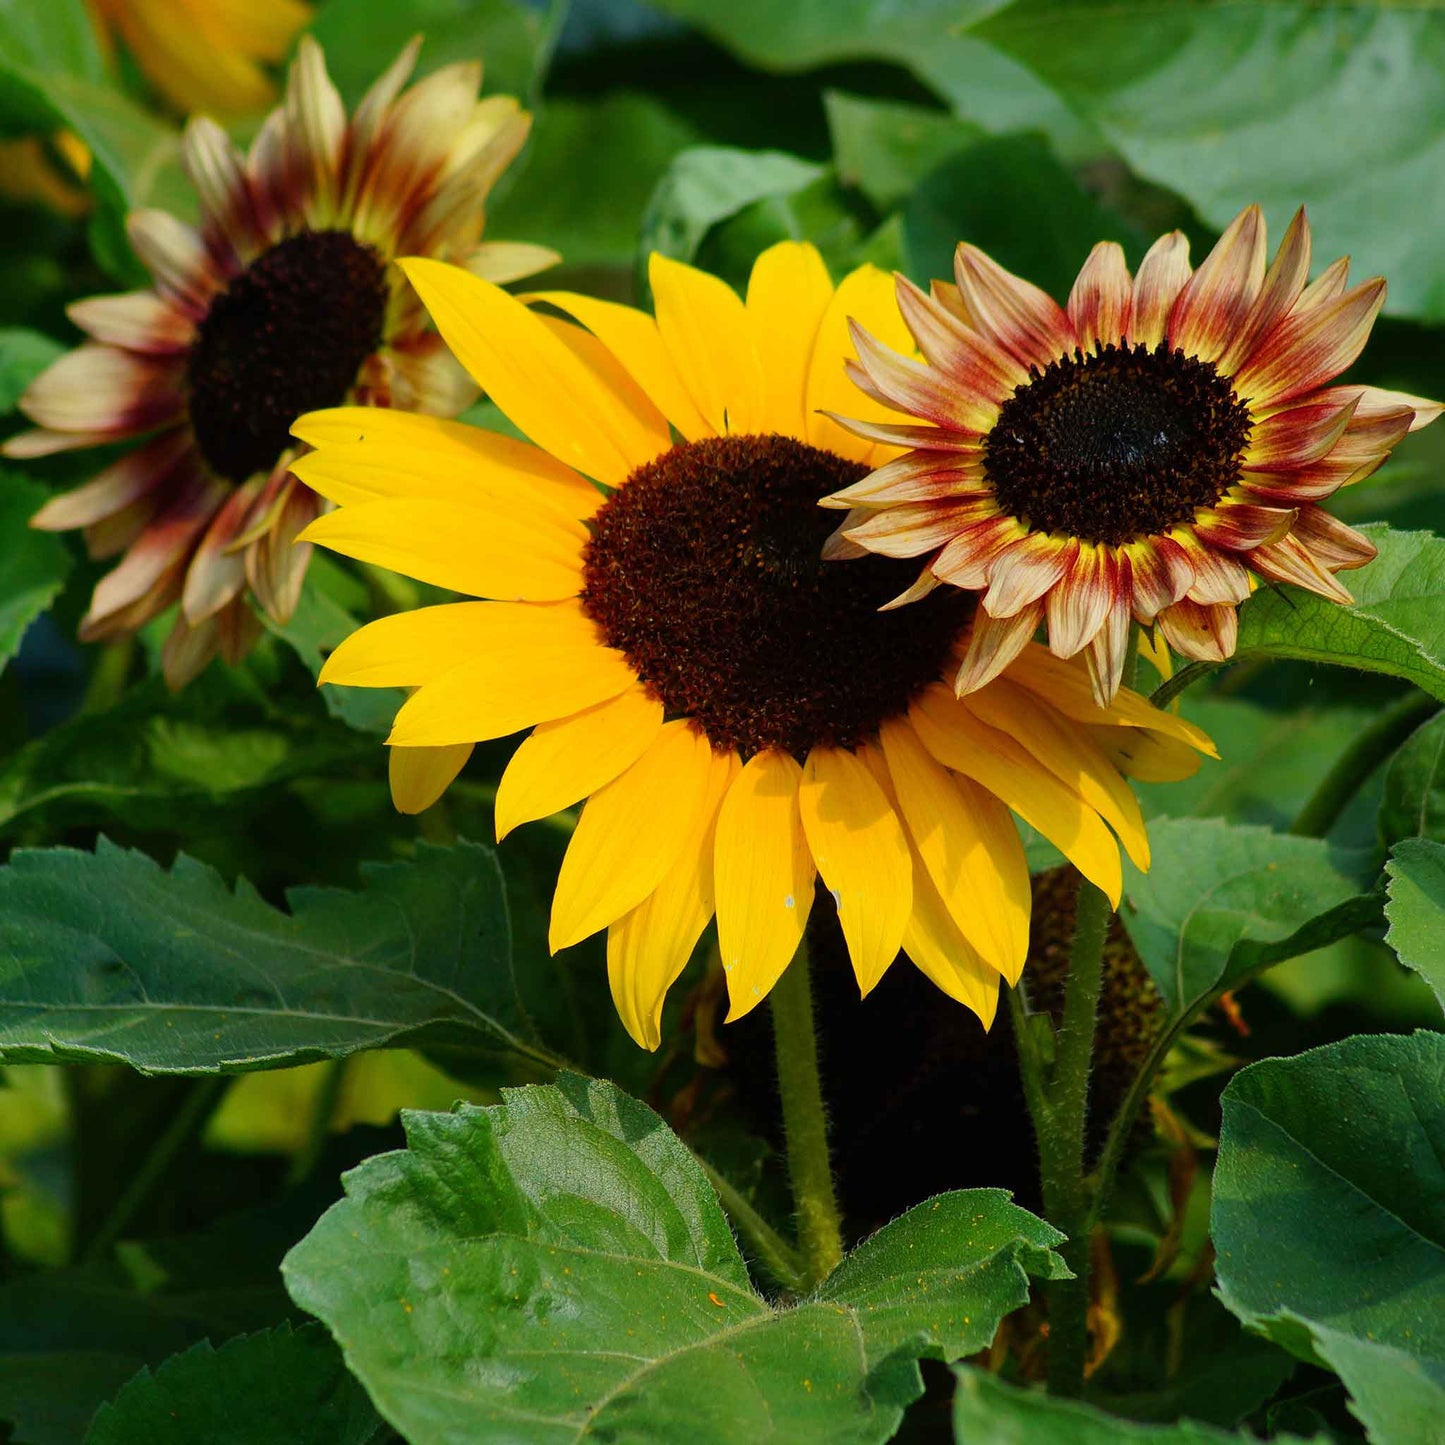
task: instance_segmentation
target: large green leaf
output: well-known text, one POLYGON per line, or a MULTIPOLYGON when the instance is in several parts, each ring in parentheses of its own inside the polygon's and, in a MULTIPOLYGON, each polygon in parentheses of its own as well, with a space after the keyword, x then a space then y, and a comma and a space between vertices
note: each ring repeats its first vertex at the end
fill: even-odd
POLYGON ((1384 779, 1384 791, 1379 810, 1379 831, 1387 845, 1400 839, 1423 837, 1445 841, 1445 711, 1427 721, 1414 732, 1391 760, 1384 779))
POLYGON ((325 51, 329 71, 348 102, 354 104, 414 35, 426 37, 417 70, 419 76, 450 62, 482 60, 486 91, 512 93, 524 99, 534 94, 545 74, 560 17, 560 6, 527 5, 515 0, 329 0, 319 10, 311 31, 325 51))
POLYGON ((658 0, 661 8, 694 24, 706 34, 753 65, 770 71, 797 72, 848 61, 892 61, 910 70, 971 121, 993 132, 1038 127, 1078 145, 1084 140, 1084 126, 1029 69, 1001 51, 965 31, 965 27, 998 9, 1006 0, 928 0, 903 6, 888 0, 792 0, 784 5, 765 0, 719 5, 703 0, 658 0))
POLYGON ((17 653, 27 627, 49 606, 62 587, 72 565, 71 554, 59 536, 30 529, 29 520, 49 496, 45 488, 11 471, 0 469, 0 669, 17 653))
POLYGON ((1401 532, 1377 525, 1362 528, 1379 549, 1379 556, 1365 567, 1342 575, 1356 601, 1344 607, 1293 587, 1261 588, 1241 607, 1236 659, 1261 656, 1296 658, 1383 673, 1406 680, 1445 701, 1445 540, 1425 532, 1401 532))
POLYGON ((14 411, 17 401, 29 383, 64 352, 61 344, 40 332, 20 327, 0 328, 0 415, 7 415, 14 411))
POLYGON ((914 1358, 927 1352, 949 1360, 989 1339, 1003 1313, 1026 1296, 1024 1269, 1057 1272, 1056 1233, 993 1191, 942 1197, 892 1225, 841 1267, 817 1297, 786 1310, 772 1307, 754 1291, 723 1212, 700 1166, 657 1116, 610 1085, 564 1074, 557 1086, 507 1090, 502 1106, 407 1116, 409 1150, 372 1159, 346 1177, 347 1199, 328 1212, 282 1267, 294 1299, 328 1324, 379 1411, 414 1445, 516 1441, 739 1442, 880 1442, 892 1436, 904 1406, 922 1389, 914 1358))
POLYGON ((954 1439, 961 1445, 1116 1445, 1120 1442, 1136 1442, 1140 1445, 1223 1445, 1227 1442, 1253 1441, 1254 1435, 1232 1434, 1187 1420, 1176 1424, 1138 1424, 1105 1413, 1085 1404, 1006 1384, 986 1371, 961 1367, 958 1371, 953 1413, 954 1439))
POLYGON ((48 0, 41 6, 29 0, 0 0, 0 126, 33 130, 67 128, 85 142, 93 158, 92 181, 98 204, 90 232, 98 260, 112 275, 137 281, 142 278, 124 235, 124 217, 128 209, 150 205, 185 209, 195 204, 179 166, 179 132, 128 98, 107 80, 84 0, 48 0))
POLYGON ((182 855, 168 873, 147 857, 101 841, 95 855, 66 849, 19 851, 0 873, 0 1062, 110 1060, 154 1073, 201 1073, 274 1067, 420 1039, 539 1056, 512 970, 507 911, 495 857, 480 846, 420 847, 415 862, 368 866, 362 893, 304 887, 290 892, 290 914, 268 905, 243 881, 231 892, 215 872, 182 855))
POLYGON ((1386 1445, 1410 1445, 1431 1437, 1445 1408, 1445 1092, 1445 1036, 1422 1032, 1409 1036, 1362 1036, 1290 1059, 1268 1059, 1241 1072, 1225 1092, 1220 1152, 1213 1185, 1212 1225, 1221 1298, 1241 1319, 1304 1358, 1326 1361, 1340 1372, 1373 1439, 1386 1445))
POLYGON ((206 1340, 150 1371, 145 1369, 97 1412, 84 1445, 196 1445, 263 1445, 284 1439, 290 1445, 367 1445, 383 1428, 360 1385, 348 1375, 333 1342, 319 1326, 309 1325, 294 1331, 285 1323, 273 1330, 231 1340, 216 1349, 206 1340))
POLYGON ((1445 317, 1445 261, 1435 240, 1445 222, 1445 15, 1436 7, 1369 3, 1322 5, 1294 0, 1263 4, 1200 3, 1190 0, 1017 0, 973 31, 1031 67, 1112 143, 1137 173, 1183 194, 1204 217, 1219 227, 1250 202, 1263 202, 1277 236, 1298 204, 1308 200, 1320 257, 1352 253, 1366 273, 1388 275, 1392 312, 1438 319, 1445 317))
POLYGON ((1385 940, 1394 949, 1401 962, 1420 973, 1445 1007, 1445 845, 1428 838, 1406 839, 1397 844, 1386 867, 1388 900, 1384 910, 1390 925, 1385 940))
POLYGON ((1181 1012, 1215 989, 1227 987, 1250 972, 1319 947, 1357 930, 1379 917, 1379 899, 1366 893, 1372 871, 1367 860, 1318 840, 1275 833, 1266 828, 1193 818, 1154 820, 1149 827, 1153 864, 1146 875, 1127 864, 1121 920, 1173 1013, 1181 1012))
POLYGON ((988 137, 946 158, 920 185, 903 210, 908 268, 917 281, 952 277, 954 252, 959 241, 970 241, 987 251, 999 262, 1063 299, 1093 245, 1099 239, 1114 239, 1138 254, 1141 240, 1131 225, 1083 190, 1040 135, 988 137))
POLYGON ((709 228, 765 198, 793 195, 823 177, 823 168, 780 151, 751 151, 722 147, 695 147, 678 154, 659 183, 643 217, 639 250, 644 257, 654 250, 679 259, 692 260, 709 228))
POLYGON ((854 95, 841 90, 829 90, 823 94, 837 176, 845 185, 856 186, 879 211, 886 211, 905 198, 928 173, 954 153, 981 138, 981 128, 941 110, 906 103, 854 95))

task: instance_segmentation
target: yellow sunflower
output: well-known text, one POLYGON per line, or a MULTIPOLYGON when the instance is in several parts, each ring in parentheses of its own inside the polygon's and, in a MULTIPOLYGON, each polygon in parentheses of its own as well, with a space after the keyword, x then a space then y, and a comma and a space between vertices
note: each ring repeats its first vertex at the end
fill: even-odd
POLYGON ((931 297, 899 277, 898 302, 923 359, 862 324, 851 374, 868 396, 912 414, 910 425, 879 424, 868 416, 844 423, 860 435, 907 449, 823 505, 851 510, 840 537, 874 554, 929 559, 918 592, 938 580, 981 592, 980 613, 956 685, 965 693, 997 676, 1046 622, 1050 649, 1064 659, 1085 651, 1098 697, 1106 702, 1119 686, 1132 620, 1157 627, 1170 647, 1191 659, 1221 661, 1234 652, 1238 605, 1250 594, 1251 576, 1300 586, 1345 604, 1353 599, 1332 574, 1367 563, 1376 553, 1369 540, 1326 513, 1318 503, 1376 470, 1402 436, 1439 416, 1440 404, 1374 387, 1328 385, 1361 353, 1386 291, 1378 278, 1347 290, 1347 261, 1336 261, 1310 285, 1311 233, 1301 210, 1268 268, 1263 215, 1252 206, 1240 214, 1197 270, 1190 271, 1187 239, 1177 231, 1157 240, 1132 278, 1119 245, 1101 242, 1088 257, 1064 308, 966 243, 957 248, 954 285, 935 283, 931 297))
POLYGON ((104 46, 110 47, 117 32, 149 83, 178 111, 236 115, 258 111, 273 101, 275 88, 265 66, 281 63, 295 38, 311 19, 311 7, 296 0, 88 0, 94 24, 104 46))
POLYGON ((558 291, 533 297, 583 324, 540 313, 473 274, 425 259, 402 262, 448 345, 531 445, 453 422, 342 408, 302 418, 295 432, 315 449, 296 464, 307 483, 338 505, 306 531, 318 544, 477 598, 391 616, 363 627, 329 657, 323 682, 413 689, 390 734, 393 796, 405 812, 428 807, 462 767, 474 742, 533 728, 508 765, 496 796, 497 835, 587 799, 559 875, 549 930, 554 950, 608 929, 608 967, 618 1012, 639 1045, 657 1047, 663 999, 714 914, 734 1019, 764 998, 796 952, 821 876, 836 905, 862 993, 872 988, 901 949, 944 991, 991 1021, 1000 977, 1016 980, 1027 950, 1030 888, 1015 811, 1117 901, 1122 874, 1116 835, 1140 867, 1148 863, 1146 831, 1121 771, 1183 777, 1210 745, 1193 727, 1125 691, 1108 710, 1093 703, 1084 671, 1032 648, 993 686, 962 702, 947 686, 974 604, 951 590, 902 611, 880 611, 911 571, 890 558, 824 563, 821 496, 876 466, 887 453, 819 414, 846 398, 847 316, 904 342, 887 277, 864 267, 834 286, 813 247, 784 242, 757 259, 744 302, 720 279, 655 255, 649 268, 657 313, 558 291))
POLYGON ((279 622, 295 609, 310 549, 291 544, 322 503, 291 475, 291 423, 305 411, 345 401, 455 415, 476 396, 390 260, 400 251, 452 257, 495 281, 514 280, 554 262, 553 252, 520 243, 480 243, 485 196, 526 139, 531 117, 508 95, 478 100, 479 64, 445 66, 403 93, 418 47, 409 45, 348 118, 315 42, 303 39, 284 103, 269 117, 244 158, 210 119, 192 119, 185 133, 185 162, 200 199, 199 229, 153 209, 129 217, 129 238, 155 279, 151 289, 75 302, 68 314, 91 339, 59 360, 31 384, 19 406, 39 428, 8 440, 5 455, 27 457, 133 439, 140 444, 80 488, 52 499, 32 521, 43 530, 82 528, 92 556, 124 556, 98 584, 80 633, 88 641, 130 633, 179 600, 181 612, 164 650, 165 675, 178 687, 220 651, 234 662, 253 642, 258 625, 245 589, 279 622))

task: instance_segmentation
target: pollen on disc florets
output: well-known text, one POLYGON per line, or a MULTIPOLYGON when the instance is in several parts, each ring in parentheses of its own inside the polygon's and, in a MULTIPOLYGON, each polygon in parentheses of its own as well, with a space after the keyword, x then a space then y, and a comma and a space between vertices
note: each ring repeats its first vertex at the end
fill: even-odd
POLYGON ((373 249, 342 230, 305 230, 268 249, 216 296, 200 325, 188 359, 189 414, 196 441, 207 463, 218 475, 239 483, 256 472, 269 471, 290 442, 289 428, 302 413, 343 403, 363 361, 381 344, 387 297, 384 262, 373 249))
POLYGON ((950 589, 897 612, 877 610, 914 582, 917 565, 879 557, 824 562, 820 550, 835 520, 816 506, 820 498, 860 479, 868 468, 781 435, 744 435, 685 442, 637 470, 599 511, 585 557, 584 608, 671 715, 691 717, 715 746, 751 754, 778 747, 800 757, 817 744, 856 747, 941 675, 973 607, 968 595, 950 589))
POLYGON ((1099 345, 1089 354, 1079 350, 1038 370, 1005 401, 984 446, 984 466, 1000 506, 1036 531, 1076 537, 1087 542, 1117 546, 1191 520, 1198 509, 1213 505, 1239 478, 1243 452, 1250 433, 1250 412, 1213 364, 1162 344, 1152 349, 1142 345, 1099 345))

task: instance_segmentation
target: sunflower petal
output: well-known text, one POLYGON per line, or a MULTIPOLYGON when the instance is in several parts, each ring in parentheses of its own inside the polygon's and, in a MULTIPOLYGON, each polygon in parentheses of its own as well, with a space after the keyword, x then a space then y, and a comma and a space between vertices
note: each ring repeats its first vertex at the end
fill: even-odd
POLYGON ((573 945, 623 916, 655 889, 679 859, 694 830, 711 775, 711 746, 686 720, 666 723, 648 748, 629 769, 591 795, 571 839, 560 870, 552 907, 549 942, 552 953, 573 945))
POLYGON ((391 794, 395 808, 403 814, 416 814, 424 811, 437 801, 466 764, 473 750, 473 744, 464 743, 438 747, 393 747, 389 749, 389 778, 391 794))
POLYGON ((1066 313, 1043 290, 1009 272, 975 246, 964 243, 956 249, 954 270, 957 289, 971 325, 996 340, 1025 366, 1043 368, 1073 351, 1078 342, 1066 313))
POLYGON ((719 946, 730 998, 729 1022, 744 1015, 762 1001, 792 960, 802 940, 813 899, 814 864, 803 829, 798 797, 803 772, 791 755, 768 750, 752 757, 731 784, 719 813, 714 852, 714 878, 719 946))
POLYGON ((867 996, 898 953, 911 908, 911 867, 909 847, 901 823, 866 762, 846 749, 818 746, 808 755, 799 792, 799 805, 804 831, 818 871, 837 902, 839 918, 862 995, 867 996))
POLYGON ((667 991, 685 967, 715 908, 713 859, 719 808, 741 765, 735 753, 712 751, 703 802, 692 832, 672 867, 648 898, 610 925, 607 944, 608 973, 613 999, 625 1027, 639 1046, 653 1051, 659 1046, 661 1014, 667 991))
POLYGON ((784 241, 767 248, 754 263, 749 280, 745 305, 763 375, 763 430, 801 439, 807 436, 809 421, 807 390, 810 365, 817 337, 835 292, 829 273, 816 247, 806 243, 784 241))
POLYGON ((1093 248, 1070 293, 1067 311, 1081 346, 1088 351, 1096 343, 1117 346, 1128 337, 1132 321, 1133 285, 1121 246, 1113 242, 1100 242, 1093 248))
POLYGON ((1135 279, 1130 334, 1130 341, 1154 349, 1165 339, 1170 314, 1181 290, 1190 278, 1189 243, 1184 234, 1176 229, 1156 240, 1144 257, 1135 279))
POLYGON ((1256 204, 1243 210, 1224 232, 1219 241, 1182 288, 1169 317, 1168 338, 1170 345, 1204 361, 1216 362, 1243 325, 1261 289, 1265 272, 1266 236, 1262 213, 1256 204))
POLYGON ((624 773, 654 743, 663 726, 663 707, 639 685, 609 700, 566 717, 539 724, 515 751, 498 785, 495 803, 496 835, 499 842, 518 825, 552 815, 579 802, 624 773))

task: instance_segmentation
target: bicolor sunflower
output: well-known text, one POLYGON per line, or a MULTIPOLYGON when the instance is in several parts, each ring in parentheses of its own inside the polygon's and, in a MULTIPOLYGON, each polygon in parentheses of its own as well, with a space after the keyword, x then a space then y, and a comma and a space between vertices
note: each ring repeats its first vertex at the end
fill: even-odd
POLYGON ((507 766, 496 797, 497 835, 587 800, 561 866, 549 926, 554 951, 606 928, 610 983, 621 1018, 639 1045, 657 1047, 663 1000, 713 916, 734 1019, 764 998, 796 953, 820 877, 836 905, 861 992, 867 994, 901 950, 943 990, 990 1022, 1000 979, 1017 980, 1027 950, 1030 892, 1016 812, 1117 901, 1121 884, 1120 842, 1142 868, 1149 851, 1139 809, 1121 774, 1187 775, 1209 743, 1189 725, 1125 691, 1109 709, 1094 704, 1084 670, 1032 648, 990 687, 961 702, 947 685, 970 627, 973 599, 950 589, 903 611, 880 611, 914 569, 888 558, 822 561, 828 518, 818 499, 867 474, 890 454, 823 416, 846 399, 847 316, 904 342, 888 278, 867 267, 834 284, 813 247, 784 242, 757 259, 744 301, 720 279, 655 255, 649 268, 657 315, 572 293, 540 293, 546 315, 465 270, 422 259, 402 263, 448 345, 530 444, 456 423, 342 408, 302 418, 295 432, 315 449, 296 464, 307 483, 338 506, 306 529, 310 541, 474 598, 383 618, 351 635, 327 660, 323 682, 413 689, 390 733, 393 796, 406 812, 429 806, 464 764, 473 743, 532 729, 507 766))
POLYGON ((1372 560, 1373 544, 1322 509, 1321 501, 1375 471, 1405 434, 1440 415, 1435 402, 1367 386, 1329 384, 1359 356, 1385 296, 1383 279, 1347 288, 1347 261, 1337 260, 1310 284, 1311 232, 1301 210, 1269 266, 1263 215, 1253 205, 1240 214, 1197 270, 1190 270, 1187 239, 1177 231, 1156 241, 1132 277, 1117 243, 1095 246, 1063 306, 967 243, 957 249, 954 284, 935 283, 931 296, 899 277, 897 301, 922 358, 862 323, 849 373, 866 394, 912 415, 903 425, 859 415, 845 423, 858 435, 906 450, 823 504, 851 510, 839 535, 858 548, 895 558, 928 558, 916 594, 941 581, 981 593, 979 613, 957 681, 961 693, 983 687, 1024 650, 1042 625, 1057 657, 1085 653, 1097 695, 1106 702, 1119 687, 1133 621, 1157 628, 1170 648, 1191 659, 1221 662, 1235 650, 1237 613, 1255 578, 1300 586, 1341 603, 1353 600, 1334 574, 1372 560))
POLYGON ((179 616, 162 653, 167 676, 178 687, 220 652, 233 662, 249 648, 259 626, 245 592, 280 622, 296 605, 310 549, 291 545, 322 501, 292 476, 291 422, 307 411, 344 402, 455 415, 476 394, 391 262, 398 252, 450 257, 497 282, 518 279, 556 261, 549 250, 520 243, 480 243, 484 198, 526 138, 531 118, 511 96, 478 99, 479 64, 447 65, 404 91, 418 48, 409 45, 348 118, 315 42, 303 39, 285 95, 243 158, 214 121, 193 118, 185 132, 185 162, 201 203, 199 229, 155 209, 129 217, 130 241, 154 278, 151 289, 79 301, 68 313, 91 340, 58 360, 27 389, 19 406, 40 427, 7 441, 4 454, 24 458, 107 443, 140 443, 82 487, 52 499, 32 521, 43 530, 82 528, 93 557, 124 557, 99 583, 80 629, 85 641, 130 634, 179 600, 179 616))
POLYGON ((275 88, 266 67, 279 64, 311 17, 311 7, 296 0, 87 0, 102 46, 111 47, 118 34, 143 74, 167 102, 181 113, 201 111, 225 115, 248 114, 271 104, 275 88))

